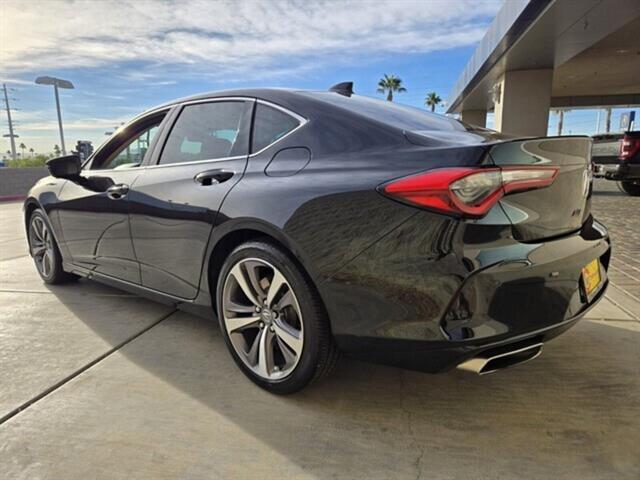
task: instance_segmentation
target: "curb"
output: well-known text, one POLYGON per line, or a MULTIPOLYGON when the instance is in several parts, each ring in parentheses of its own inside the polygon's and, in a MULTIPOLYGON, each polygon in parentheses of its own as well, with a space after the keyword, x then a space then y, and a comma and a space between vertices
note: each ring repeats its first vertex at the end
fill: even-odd
POLYGON ((637 321, 640 321, 640 300, 614 284, 610 283, 610 287, 606 293, 606 297, 610 299, 614 304, 637 321))

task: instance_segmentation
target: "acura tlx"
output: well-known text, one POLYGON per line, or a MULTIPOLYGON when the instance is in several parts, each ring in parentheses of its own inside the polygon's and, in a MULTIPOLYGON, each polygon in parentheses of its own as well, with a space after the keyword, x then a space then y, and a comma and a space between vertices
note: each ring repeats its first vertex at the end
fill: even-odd
POLYGON ((72 155, 49 160, 50 174, 33 186, 23 207, 30 251, 42 280, 53 285, 84 276, 218 320, 226 345, 239 368, 256 384, 275 393, 292 393, 330 372, 340 353, 375 362, 429 372, 445 371, 454 367, 483 374, 530 360, 539 354, 544 343, 576 323, 604 295, 611 249, 607 230, 592 217, 589 137, 515 138, 421 110, 354 94, 351 83, 342 83, 325 92, 284 89, 247 89, 216 92, 173 101, 141 114, 116 132, 88 160, 72 155))

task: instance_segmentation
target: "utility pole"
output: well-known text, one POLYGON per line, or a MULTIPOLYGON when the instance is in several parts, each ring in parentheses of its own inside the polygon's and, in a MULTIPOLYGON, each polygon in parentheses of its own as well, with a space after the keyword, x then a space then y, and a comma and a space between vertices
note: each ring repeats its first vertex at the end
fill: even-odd
POLYGON ((14 134, 13 125, 11 114, 11 110, 9 102, 9 99, 7 91, 8 90, 6 84, 3 83, 3 88, 5 107, 7 112, 9 131, 9 135, 2 135, 5 137, 9 137, 11 146, 11 156, 14 161, 17 156, 16 152, 15 139, 19 136, 14 134))
POLYGON ((610 133, 611 125, 611 117, 612 111, 611 107, 607 107, 605 111, 606 111, 605 131, 606 133, 610 133))

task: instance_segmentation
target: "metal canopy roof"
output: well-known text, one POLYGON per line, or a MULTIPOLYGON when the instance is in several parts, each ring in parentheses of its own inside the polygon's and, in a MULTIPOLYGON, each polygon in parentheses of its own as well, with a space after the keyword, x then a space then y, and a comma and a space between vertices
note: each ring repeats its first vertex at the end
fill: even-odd
POLYGON ((558 107, 640 103, 640 38, 637 34, 640 27, 640 1, 634 0, 507 0, 498 13, 458 80, 449 98, 448 113, 464 111, 493 109, 492 88, 505 71, 553 68, 552 106, 558 107))

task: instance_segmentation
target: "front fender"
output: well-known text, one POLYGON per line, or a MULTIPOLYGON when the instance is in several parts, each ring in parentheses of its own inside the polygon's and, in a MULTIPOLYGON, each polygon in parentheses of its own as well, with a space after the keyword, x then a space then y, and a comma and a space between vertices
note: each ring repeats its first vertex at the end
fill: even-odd
POLYGON ((26 199, 23 204, 24 224, 27 243, 29 243, 28 228, 28 223, 31 213, 36 209, 41 209, 44 213, 55 240, 60 249, 63 259, 70 258, 66 250, 62 231, 57 213, 56 207, 59 202, 59 195, 67 181, 49 176, 38 180, 29 191, 26 199))

